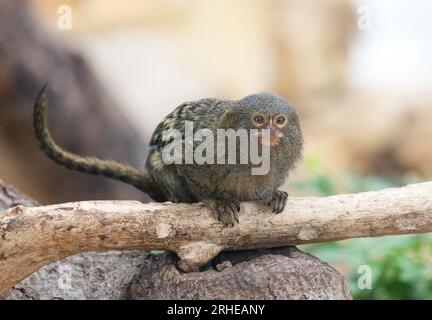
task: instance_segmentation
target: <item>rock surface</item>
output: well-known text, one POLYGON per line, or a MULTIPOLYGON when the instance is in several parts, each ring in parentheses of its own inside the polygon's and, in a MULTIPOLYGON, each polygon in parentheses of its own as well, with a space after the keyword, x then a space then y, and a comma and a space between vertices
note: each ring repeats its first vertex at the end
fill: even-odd
POLYGON ((90 253, 76 255, 44 267, 17 285, 1 298, 11 300, 70 299, 351 299, 351 295, 344 279, 336 270, 318 259, 300 251, 293 246, 281 249, 271 249, 223 253, 202 271, 194 273, 182 273, 176 266, 176 257, 171 254, 153 254, 137 251, 90 253))

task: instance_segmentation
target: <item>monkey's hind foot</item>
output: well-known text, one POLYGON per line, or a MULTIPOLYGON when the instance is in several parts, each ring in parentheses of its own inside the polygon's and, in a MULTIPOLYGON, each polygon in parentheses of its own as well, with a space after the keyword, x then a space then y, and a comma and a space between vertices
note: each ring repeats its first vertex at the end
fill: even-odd
POLYGON ((272 208, 272 212, 276 214, 278 214, 282 212, 283 211, 287 201, 288 197, 288 193, 287 193, 283 191, 277 190, 274 194, 268 205, 272 208))
POLYGON ((213 211, 220 222, 222 222, 225 227, 233 227, 239 223, 239 219, 240 203, 238 202, 226 200, 210 200, 208 203, 213 211))

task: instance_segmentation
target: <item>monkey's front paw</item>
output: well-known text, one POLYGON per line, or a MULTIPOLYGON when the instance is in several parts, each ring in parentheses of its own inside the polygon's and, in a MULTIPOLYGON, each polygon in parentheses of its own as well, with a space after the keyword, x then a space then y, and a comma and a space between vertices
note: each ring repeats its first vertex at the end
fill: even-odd
POLYGON ((277 190, 273 196, 273 197, 269 203, 269 205, 272 209, 272 212, 278 214, 282 212, 286 204, 288 197, 288 193, 287 193, 283 191, 277 190))
POLYGON ((225 227, 232 227, 239 223, 239 216, 240 204, 237 202, 229 201, 215 200, 211 202, 211 206, 217 217, 219 221, 223 223, 225 227))

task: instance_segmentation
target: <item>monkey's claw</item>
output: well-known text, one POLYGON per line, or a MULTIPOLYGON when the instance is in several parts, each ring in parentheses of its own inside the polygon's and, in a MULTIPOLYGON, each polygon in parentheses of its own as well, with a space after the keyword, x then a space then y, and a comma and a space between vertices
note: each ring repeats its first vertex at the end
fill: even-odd
POLYGON ((225 227, 233 227, 239 223, 239 215, 240 205, 238 202, 228 201, 215 200, 212 204, 212 208, 216 215, 219 221, 223 223, 225 227))
POLYGON ((283 191, 277 190, 273 196, 273 197, 269 203, 269 205, 272 209, 272 212, 276 214, 278 214, 282 212, 286 204, 288 197, 288 193, 287 193, 283 191))

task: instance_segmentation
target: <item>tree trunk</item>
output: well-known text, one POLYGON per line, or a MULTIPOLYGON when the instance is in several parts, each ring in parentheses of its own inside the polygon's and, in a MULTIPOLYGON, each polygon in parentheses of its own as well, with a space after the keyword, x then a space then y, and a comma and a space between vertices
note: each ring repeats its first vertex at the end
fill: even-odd
POLYGON ((54 203, 90 199, 134 199, 147 200, 147 196, 132 187, 103 178, 79 174, 60 167, 49 159, 40 151, 32 129, 32 108, 39 92, 45 83, 49 83, 48 93, 50 97, 50 128, 57 141, 68 150, 79 154, 110 158, 139 167, 143 165, 146 153, 145 142, 122 114, 120 104, 105 90, 80 53, 75 50, 61 39, 48 32, 27 0, 0 1, 0 174, 1 178, 15 185, 43 203, 54 203), (63 181, 60 189, 58 181, 63 181))

